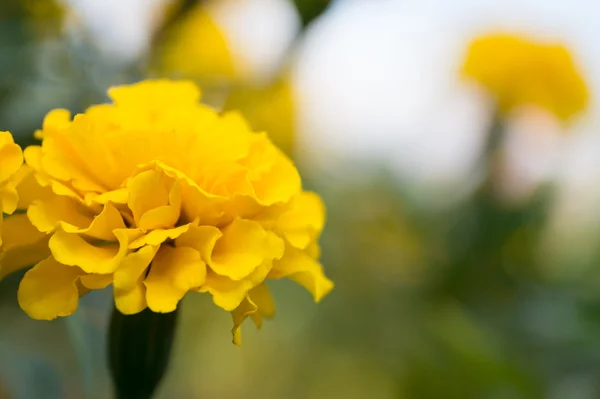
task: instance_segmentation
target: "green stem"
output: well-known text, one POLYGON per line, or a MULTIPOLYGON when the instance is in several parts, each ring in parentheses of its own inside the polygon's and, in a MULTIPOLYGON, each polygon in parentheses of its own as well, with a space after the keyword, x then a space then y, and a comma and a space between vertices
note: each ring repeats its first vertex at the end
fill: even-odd
POLYGON ((124 315, 115 309, 112 315, 109 333, 109 365, 115 388, 115 398, 120 399, 150 399, 158 386, 168 366, 170 354, 175 333, 177 318, 177 311, 165 314, 155 313, 147 309, 135 315, 124 315))

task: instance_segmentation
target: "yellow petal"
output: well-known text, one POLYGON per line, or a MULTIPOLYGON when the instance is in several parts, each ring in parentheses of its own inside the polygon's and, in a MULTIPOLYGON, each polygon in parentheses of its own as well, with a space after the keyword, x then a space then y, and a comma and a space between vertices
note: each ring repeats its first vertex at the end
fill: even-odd
POLYGON ((125 188, 110 191, 100 194, 90 193, 85 196, 84 201, 89 206, 96 204, 106 204, 110 202, 116 204, 126 204, 128 200, 129 196, 129 191, 125 188))
POLYGON ((121 214, 112 203, 106 203, 101 213, 96 216, 88 228, 77 231, 77 232, 93 238, 109 241, 114 241, 116 237, 114 231, 127 229, 125 223, 121 214))
POLYGON ((196 291, 200 292, 209 292, 212 296, 215 304, 227 311, 231 311, 238 307, 244 299, 249 291, 264 281, 272 267, 272 261, 268 261, 256 268, 252 274, 243 280, 236 281, 224 276, 221 276, 209 270, 207 275, 205 284, 196 291))
POLYGON ((129 238, 126 231, 124 230, 115 230, 115 234, 119 242, 115 244, 95 245, 87 241, 78 234, 70 233, 60 230, 54 233, 49 242, 49 246, 52 253, 56 260, 66 265, 73 266, 77 266, 87 273, 104 274, 109 274, 114 272, 119 266, 128 251, 129 238))
POLYGON ((32 145, 24 149, 23 153, 26 164, 30 167, 37 172, 42 172, 42 168, 41 161, 43 155, 41 146, 36 145, 32 145))
POLYGON ((71 315, 77 310, 79 294, 76 282, 83 273, 80 269, 58 263, 54 258, 50 257, 39 263, 25 274, 19 286, 18 297, 20 306, 30 317, 40 320, 51 320, 57 317, 71 315))
POLYGON ((202 260, 199 252, 191 248, 185 247, 176 248, 169 246, 162 246, 155 257, 145 282, 146 288, 146 297, 149 308, 155 312, 167 313, 175 310, 178 303, 190 289, 199 287, 205 282, 206 276, 206 265, 202 260))
POLYGON ((133 85, 113 87, 108 90, 108 94, 117 106, 124 107, 135 107, 151 109, 157 109, 193 105, 199 101, 201 94, 200 90, 196 84, 191 81, 150 80, 137 83, 133 85))
POLYGON ((252 302, 256 304, 258 311, 252 315, 253 320, 259 329, 262 325, 262 318, 272 318, 275 314, 275 305, 274 300, 266 284, 262 283, 249 291, 248 296, 252 302))
POLYGON ((71 121, 71 115, 69 111, 65 109, 55 109, 48 112, 43 121, 43 132, 47 135, 51 135, 58 131, 62 130, 68 127, 71 121))
POLYGON ((54 195, 50 198, 45 200, 36 200, 30 206, 27 212, 29 218, 34 226, 43 232, 51 232, 60 227, 71 231, 88 228, 92 222, 93 216, 89 210, 84 207, 71 197, 54 195))
POLYGON ((158 246, 144 246, 137 251, 128 254, 123 260, 120 266, 114 273, 114 285, 115 289, 125 291, 133 289, 139 280, 145 276, 145 272, 156 254, 159 248, 158 246))
POLYGON ((284 246, 283 241, 275 234, 267 231, 257 222, 248 220, 236 219, 230 225, 223 229, 223 236, 217 240, 209 265, 214 272, 220 275, 228 277, 234 280, 240 280, 248 276, 260 265, 266 261, 280 259, 283 254, 284 246))
POLYGON ((3 184, 5 185, 0 185, 0 210, 4 213, 8 214, 12 214, 17 208, 18 202, 18 193, 14 185, 7 183, 3 184))
POLYGON ((262 325, 263 317, 269 318, 275 315, 274 301, 266 285, 264 283, 257 286, 248 292, 248 294, 238 307, 231 312, 234 325, 232 331, 234 344, 240 346, 242 342, 241 339, 241 326, 247 317, 251 317, 259 329, 262 325))
POLYGON ((47 200, 52 194, 50 187, 42 187, 39 183, 35 176, 33 169, 27 165, 23 165, 19 172, 22 175, 17 186, 18 197, 19 197, 17 208, 20 209, 26 209, 36 200, 47 200))
POLYGON ((141 236, 130 243, 129 246, 130 249, 136 249, 142 247, 146 245, 157 246, 168 240, 173 240, 188 231, 191 225, 191 223, 171 229, 159 229, 153 230, 147 234, 141 236))
MULTIPOLYGON (((189 222, 196 220, 205 225, 215 225, 220 222, 224 212, 221 206, 226 202, 226 198, 218 195, 211 194, 202 188, 193 180, 182 172, 159 161, 153 161, 147 165, 143 165, 138 171, 151 169, 155 170, 157 169, 179 182, 181 186, 181 206, 184 219, 189 222)), ((200 154, 194 154, 194 157, 200 157, 200 154)), ((218 152, 216 149, 210 149, 214 152, 218 152)))
POLYGON ((45 137, 43 141, 43 151, 41 159, 41 167, 43 171, 54 179, 61 182, 68 182, 73 189, 82 192, 95 192, 99 193, 111 190, 99 179, 97 165, 98 159, 83 153, 81 149, 75 148, 73 140, 83 139, 80 135, 68 135, 61 131, 60 134, 45 137))
POLYGON ((288 157, 273 145, 265 134, 258 134, 253 138, 251 149, 247 158, 243 160, 242 164, 249 168, 248 178, 254 189, 257 201, 262 205, 268 206, 278 203, 283 203, 287 202, 302 189, 300 176, 296 168, 288 157))
POLYGON ((12 175, 16 173, 23 163, 23 156, 21 148, 16 144, 14 142, 12 135, 8 132, 0 131, 0 183, 7 181, 12 175))
POLYGON ((45 234, 38 231, 29 221, 25 214, 16 214, 4 220, 4 228, 0 228, 1 235, 0 242, 3 245, 0 254, 0 279, 11 273, 33 265, 50 256, 50 252, 47 244, 49 237, 45 234))
POLYGON ((276 260, 268 277, 274 279, 278 279, 288 277, 301 285, 309 291, 313 296, 317 303, 332 290, 334 285, 324 274, 323 269, 320 263, 309 255, 290 246, 287 246, 285 254, 281 260, 276 260))
POLYGON ((233 343, 238 346, 242 346, 241 330, 241 326, 247 317, 253 314, 257 311, 257 307, 255 303, 250 299, 247 296, 240 304, 238 307, 231 312, 233 323, 232 333, 233 337, 233 343))
POLYGON ((137 314, 147 308, 146 295, 146 288, 143 281, 139 281, 131 290, 125 291, 115 291, 115 306, 122 314, 127 315, 137 314))
POLYGON ((277 231, 281 232, 292 246, 301 249, 306 249, 312 242, 316 240, 324 225, 325 215, 325 208, 320 198, 317 194, 309 192, 303 192, 292 199, 288 209, 283 213, 277 223, 277 231))
POLYGON ((222 235, 221 231, 217 228, 212 226, 200 226, 190 225, 189 230, 177 238, 175 240, 175 247, 188 247, 193 248, 199 252, 204 262, 208 263, 211 258, 211 255, 217 241, 222 235))
POLYGON ((114 292, 115 304, 118 310, 124 314, 133 314, 138 313, 145 309, 147 305, 146 300, 146 288, 143 282, 144 281, 147 269, 159 248, 158 246, 146 246, 141 248, 136 252, 128 254, 121 263, 121 265, 114 274, 114 292))
POLYGON ((64 231, 71 233, 84 234, 89 237, 100 240, 111 241, 115 241, 116 237, 114 232, 117 230, 121 230, 127 228, 119 211, 111 203, 107 203, 101 213, 94 218, 89 226, 90 227, 77 229, 67 225, 62 225, 64 231))
POLYGON ((140 173, 127 182, 127 188, 129 192, 128 205, 132 212, 137 226, 143 229, 148 230, 159 228, 169 228, 174 226, 178 219, 181 201, 181 189, 179 185, 171 182, 172 188, 168 188, 168 182, 166 176, 155 170, 148 170, 140 173))
POLYGON ((99 290, 105 288, 112 283, 113 276, 109 274, 102 275, 96 274, 87 274, 80 277, 80 281, 83 286, 88 289, 93 290, 99 290))

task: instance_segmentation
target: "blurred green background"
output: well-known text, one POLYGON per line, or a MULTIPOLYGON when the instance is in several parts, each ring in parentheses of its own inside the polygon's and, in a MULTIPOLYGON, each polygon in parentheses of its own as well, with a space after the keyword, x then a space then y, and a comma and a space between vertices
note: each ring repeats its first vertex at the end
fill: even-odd
MULTIPOLYGON (((189 294, 185 299, 171 366, 158 392, 158 398, 455 398, 494 399, 509 398, 590 399, 600 397, 600 267, 598 201, 600 147, 593 98, 600 67, 593 43, 597 43, 597 25, 586 16, 599 8, 584 2, 535 3, 459 1, 455 7, 447 2, 318 0, 100 1, 3 0, 0 6, 0 129, 11 131, 22 146, 33 143, 32 134, 50 108, 68 108, 75 113, 104 100, 107 86, 153 77, 192 78, 201 84, 205 101, 220 109, 241 109, 256 130, 264 130, 298 162, 308 188, 321 193, 327 205, 328 220, 322 239, 322 263, 337 288, 317 306, 303 290, 284 280, 272 285, 279 313, 259 331, 245 325, 243 347, 230 344, 230 315, 211 304, 209 296, 189 294), (579 59, 592 96, 592 106, 575 122, 566 127, 538 109, 496 119, 488 98, 461 81, 456 67, 473 35, 500 27, 561 39, 579 59), (503 142, 492 142, 499 128, 503 142)), ((16 292, 20 275, 0 281, 0 399, 108 398, 113 396, 106 361, 106 328, 112 307, 111 288, 85 296, 76 315, 51 322, 32 321, 18 308, 16 292)))

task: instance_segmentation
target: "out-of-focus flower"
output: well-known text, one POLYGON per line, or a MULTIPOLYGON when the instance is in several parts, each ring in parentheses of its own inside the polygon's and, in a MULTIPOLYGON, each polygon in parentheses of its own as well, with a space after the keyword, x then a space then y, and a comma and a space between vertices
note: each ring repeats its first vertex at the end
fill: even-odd
POLYGON ((240 65, 236 65, 225 36, 206 8, 201 4, 186 12, 179 22, 173 24, 164 34, 164 38, 160 44, 156 62, 158 70, 164 74, 173 74, 185 77, 191 77, 210 82, 229 82, 238 79, 240 74, 240 65))
MULTIPOLYGON (((220 0, 192 3, 179 0, 163 3, 155 14, 163 17, 153 17, 153 50, 152 59, 153 73, 163 76, 194 79, 201 82, 205 89, 214 91, 244 85, 264 84, 278 74, 281 66, 300 30, 300 21, 296 8, 287 0, 220 0)), ((216 104, 222 105, 222 95, 206 91, 206 98, 216 94, 216 104)))
POLYGON ((248 121, 253 129, 267 132, 274 143, 288 154, 292 153, 295 139, 296 119, 294 89, 289 77, 285 75, 267 86, 255 87, 249 86, 232 91, 225 104, 225 110, 239 110, 248 121))
POLYGON ((124 314, 133 314, 148 308, 155 312, 171 312, 188 291, 208 292, 218 306, 232 313, 234 321, 234 342, 240 343, 240 324, 249 316, 260 326, 263 318, 273 315, 274 305, 264 280, 289 277, 307 288, 318 302, 334 286, 325 276, 317 259, 319 254, 317 240, 324 223, 324 208, 318 195, 302 190, 300 176, 291 161, 271 143, 265 134, 253 133, 239 113, 220 114, 199 102, 200 90, 192 82, 146 81, 131 86, 115 87, 108 91, 114 103, 94 106, 73 118, 64 109, 50 112, 37 136, 42 138, 42 145, 27 147, 24 157, 41 185, 50 188, 53 194, 35 201, 28 208, 29 221, 40 231, 49 235, 49 248, 52 254, 26 273, 19 288, 19 304, 30 316, 37 319, 50 319, 75 313, 80 295, 113 284, 116 307, 124 314))
POLYGON ((0 132, 0 247, 3 243, 2 236, 3 214, 11 214, 17 209, 18 199, 18 194, 16 189, 17 179, 17 174, 23 162, 23 154, 21 149, 14 141, 12 135, 8 132, 0 132))
POLYGON ((562 120, 567 120, 586 108, 589 95, 587 86, 568 49, 562 44, 535 42, 527 38, 505 34, 495 34, 479 37, 471 43, 463 66, 463 74, 483 85, 495 98, 500 112, 507 112, 521 105, 535 105, 547 110, 562 120))

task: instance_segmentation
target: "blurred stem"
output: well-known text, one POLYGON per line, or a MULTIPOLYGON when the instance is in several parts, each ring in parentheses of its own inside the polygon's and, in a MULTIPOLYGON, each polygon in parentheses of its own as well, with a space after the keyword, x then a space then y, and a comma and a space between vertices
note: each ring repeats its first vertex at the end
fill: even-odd
POLYGON ((151 47, 156 47, 170 31, 172 27, 177 24, 187 16, 189 12, 201 4, 204 0, 174 0, 170 10, 169 8, 166 13, 165 18, 159 29, 155 33, 152 39, 151 47))
MULTIPOLYGON (((492 298, 497 296, 504 297, 506 285, 501 283, 502 280, 510 285, 502 268, 499 250, 505 240, 517 226, 513 225, 513 221, 497 201, 494 194, 494 188, 501 146, 506 135, 505 126, 501 115, 496 111, 491 121, 486 142, 483 150, 480 166, 484 175, 480 185, 469 202, 457 215, 458 219, 452 227, 448 238, 447 245, 450 255, 442 276, 441 293, 450 293, 463 300, 468 300, 470 290, 479 288, 471 284, 475 282, 477 286, 488 284, 499 292, 490 291, 484 294, 492 298)), ((476 298, 481 297, 480 293, 475 295, 476 298)))
POLYGON ((491 190, 496 172, 502 144, 506 136, 506 131, 503 117, 498 112, 494 112, 483 152, 482 165, 485 175, 480 190, 491 190))
POLYGON ((109 365, 115 387, 115 398, 120 399, 150 399, 158 386, 167 368, 176 328, 178 310, 170 313, 155 313, 147 309, 135 315, 124 315, 115 308, 111 318, 109 333, 109 365))
POLYGON ((521 278, 535 273, 535 250, 537 241, 545 223, 552 195, 552 189, 540 190, 529 200, 517 206, 507 206, 496 196, 495 187, 501 153, 501 147, 506 135, 505 125, 500 115, 496 114, 493 119, 482 156, 481 167, 485 175, 478 189, 468 203, 456 213, 456 218, 450 229, 445 243, 448 255, 444 261, 440 278, 440 285, 435 284, 435 288, 441 296, 449 294, 459 299, 473 308, 488 312, 493 308, 495 313, 504 310, 510 312, 519 293, 519 288, 528 280, 521 278), (514 278, 517 272, 520 278, 514 278))
POLYGON ((309 25, 312 21, 318 17, 326 10, 329 5, 331 1, 329 0, 293 0, 296 6, 300 15, 302 21, 302 25, 304 28, 309 25))

